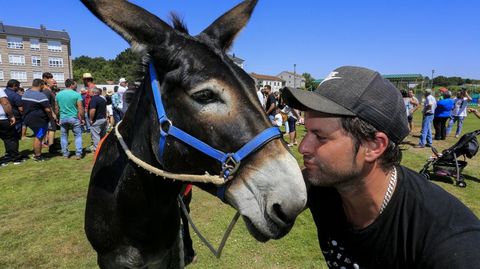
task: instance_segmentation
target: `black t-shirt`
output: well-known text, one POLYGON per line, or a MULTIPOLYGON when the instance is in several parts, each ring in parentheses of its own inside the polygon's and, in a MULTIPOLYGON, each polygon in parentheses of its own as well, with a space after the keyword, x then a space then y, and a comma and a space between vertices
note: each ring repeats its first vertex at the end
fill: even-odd
POLYGON ((275 110, 276 104, 276 99, 274 95, 273 94, 269 94, 267 98, 266 103, 265 109, 267 112, 270 107, 272 103, 273 104, 275 105, 274 109, 267 115, 275 116, 276 112, 275 110))
POLYGON ((27 126, 34 127, 42 127, 47 124, 49 119, 47 114, 44 108, 50 108, 50 104, 49 104, 47 96, 43 93, 39 91, 27 90, 22 97, 22 101, 24 109, 23 119, 27 126))
POLYGON ((5 92, 12 107, 13 113, 17 121, 22 119, 22 115, 19 110, 19 107, 23 107, 22 96, 20 95, 12 89, 10 88, 5 88, 5 92))
POLYGON ((55 95, 52 90, 51 90, 48 88, 43 88, 41 92, 46 95, 50 104, 50 105, 52 108, 55 107, 55 95))
POLYGON ((95 121, 99 119, 105 119, 106 117, 106 108, 107 102, 105 98, 102 96, 97 95, 93 96, 89 104, 89 109, 96 109, 94 117, 91 121, 95 121))
POLYGON ((421 175, 404 167, 397 167, 398 171, 397 187, 389 203, 383 212, 373 223, 363 230, 353 230, 347 221, 343 209, 341 199, 337 191, 333 188, 311 187, 308 194, 308 204, 316 224, 321 250, 330 268, 459 268, 480 268, 480 221, 470 210, 454 197, 436 185, 428 181, 421 175))

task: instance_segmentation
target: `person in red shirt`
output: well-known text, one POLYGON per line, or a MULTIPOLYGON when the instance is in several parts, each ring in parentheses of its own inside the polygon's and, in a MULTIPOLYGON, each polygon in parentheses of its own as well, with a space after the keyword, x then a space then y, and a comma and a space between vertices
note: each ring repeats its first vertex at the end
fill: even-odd
POLYGON ((88 113, 89 106, 91 99, 93 95, 93 89, 97 87, 96 86, 93 81, 94 81, 94 78, 91 73, 84 73, 82 77, 83 82, 85 87, 81 89, 81 93, 84 105, 85 113, 85 124, 86 122, 85 128, 85 132, 90 132, 90 121, 88 113))

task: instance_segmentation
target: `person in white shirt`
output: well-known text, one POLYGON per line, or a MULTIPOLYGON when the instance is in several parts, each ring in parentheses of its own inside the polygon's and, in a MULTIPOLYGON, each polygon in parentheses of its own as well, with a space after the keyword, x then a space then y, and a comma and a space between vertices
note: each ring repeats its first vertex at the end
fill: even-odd
POLYGON ((434 116, 434 112, 436 107, 436 101, 432 94, 432 89, 425 89, 425 98, 423 110, 423 114, 422 127, 419 144, 415 147, 422 148, 426 146, 431 148, 433 142, 432 133, 432 124, 434 116))
POLYGON ((264 110, 265 108, 265 97, 263 93, 262 88, 258 88, 257 93, 258 98, 263 108, 264 110))
POLYGON ((463 126, 463 122, 466 116, 467 116, 467 112, 468 102, 472 100, 467 91, 468 90, 464 88, 459 92, 457 93, 457 97, 454 102, 455 102, 455 105, 451 115, 452 115, 447 128, 446 135, 449 136, 454 125, 456 121, 457 123, 457 127, 455 135, 455 137, 459 137, 460 134, 463 126))

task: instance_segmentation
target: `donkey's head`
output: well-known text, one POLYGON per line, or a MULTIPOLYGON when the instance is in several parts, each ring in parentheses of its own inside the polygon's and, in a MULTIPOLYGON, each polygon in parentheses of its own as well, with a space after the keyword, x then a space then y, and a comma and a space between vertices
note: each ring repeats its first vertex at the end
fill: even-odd
MULTIPOLYGON (((224 152, 235 152, 257 135, 271 126, 258 100, 253 79, 234 63, 226 54, 235 37, 248 21, 257 1, 253 0, 244 1, 223 15, 197 36, 190 36, 180 20, 174 18, 174 29, 154 15, 135 5, 122 0, 81 0, 85 5, 99 18, 127 40, 133 47, 147 56, 149 62, 154 65, 160 85, 162 99, 166 113, 174 125, 209 145, 224 152)), ((226 187, 225 200, 242 214, 252 235, 258 240, 263 241, 273 238, 280 238, 290 230, 296 217, 304 208, 306 201, 306 191, 301 172, 294 157, 290 153, 280 139, 274 139, 244 159, 234 177, 226 187)), ((206 170, 211 174, 218 174, 221 168, 217 161, 175 139, 168 137, 166 143, 163 158, 156 156, 158 163, 163 163, 163 168, 171 172, 203 174, 206 170)), ((153 152, 157 153, 160 127, 154 115, 145 115, 151 119, 151 146, 153 152)), ((145 83, 145 90, 140 98, 150 98, 150 105, 154 106, 148 83, 145 83)), ((126 117, 131 117, 136 111, 129 110, 126 117)))

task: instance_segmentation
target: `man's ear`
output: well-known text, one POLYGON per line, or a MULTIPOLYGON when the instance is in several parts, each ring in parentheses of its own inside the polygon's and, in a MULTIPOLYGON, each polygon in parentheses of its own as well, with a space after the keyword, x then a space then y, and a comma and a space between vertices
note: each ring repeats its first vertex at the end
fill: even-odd
POLYGON ((381 132, 377 132, 374 139, 370 141, 364 142, 364 147, 366 148, 365 155, 365 161, 369 162, 373 162, 378 159, 380 158, 380 157, 385 151, 389 143, 389 139, 387 135, 385 133, 381 132))

